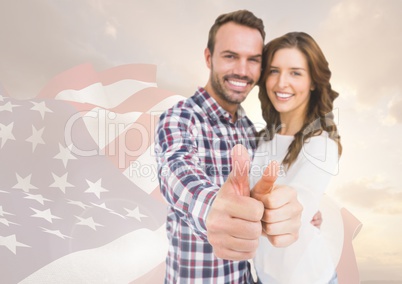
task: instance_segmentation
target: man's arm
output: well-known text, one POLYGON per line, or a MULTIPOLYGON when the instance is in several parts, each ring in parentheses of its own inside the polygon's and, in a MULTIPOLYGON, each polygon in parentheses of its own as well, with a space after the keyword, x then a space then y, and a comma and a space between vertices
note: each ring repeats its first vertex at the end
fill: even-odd
POLYGON ((196 235, 210 242, 217 257, 232 260, 247 260, 253 256, 258 246, 258 240, 261 234, 261 219, 263 212, 263 207, 262 203, 250 197, 250 191, 248 183, 248 175, 250 160, 247 149, 240 145, 235 147, 232 152, 232 158, 233 170, 221 188, 211 182, 208 176, 201 168, 196 147, 197 131, 194 126, 193 116, 189 111, 182 109, 175 112, 168 112, 162 115, 158 127, 155 148, 158 164, 158 169, 161 191, 165 199, 174 208, 177 215, 192 228, 196 235))
POLYGON ((214 199, 219 189, 217 185, 212 183, 208 176, 201 167, 196 146, 197 133, 196 133, 194 117, 190 111, 185 109, 171 109, 161 115, 155 139, 155 152, 158 165, 158 176, 160 184, 160 190, 167 203, 174 208, 176 215, 180 217, 182 221, 186 222, 196 235, 205 240, 207 239, 205 221, 208 210, 211 203, 214 199))
POLYGON ((313 217, 313 218, 310 223, 314 226, 318 228, 319 230, 323 221, 321 211, 317 211, 317 212, 313 217))

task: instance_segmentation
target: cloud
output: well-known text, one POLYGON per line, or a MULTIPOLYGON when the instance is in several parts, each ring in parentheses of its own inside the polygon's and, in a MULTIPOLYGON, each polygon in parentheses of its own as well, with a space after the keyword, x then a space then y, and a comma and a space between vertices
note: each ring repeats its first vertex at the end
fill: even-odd
POLYGON ((100 46, 111 38, 105 35, 104 28, 106 21, 86 4, 79 2, 45 1, 31 2, 9 1, 6 7, 0 7, 0 16, 2 23, 0 27, 0 32, 3 36, 0 50, 2 66, 8 66, 0 68, 0 77, 11 95, 18 97, 34 97, 47 81, 55 75, 76 65, 86 62, 90 62, 99 68, 105 68, 109 65, 108 60, 100 48, 96 48, 95 41, 100 46))
POLYGON ((54 76, 76 65, 88 62, 100 70, 123 64, 134 63, 145 63, 156 64, 158 68, 158 86, 188 96, 192 95, 196 87, 206 83, 209 71, 206 67, 203 54, 207 41, 208 30, 218 15, 238 9, 249 9, 264 20, 269 40, 273 34, 282 34, 291 30, 299 29, 310 30, 315 28, 320 20, 325 17, 334 0, 324 2, 308 1, 302 3, 293 3, 291 9, 284 3, 271 2, 267 10, 266 3, 255 1, 246 3, 229 1, 206 1, 198 2, 182 0, 162 1, 157 0, 141 1, 125 1, 117 3, 103 0, 69 1, 58 1, 44 0, 38 3, 15 1, 0 4, 0 32, 3 36, 0 48, 1 63, 0 78, 13 97, 31 98, 54 76), (299 12, 303 9, 307 11, 312 9, 321 11, 306 21, 304 14, 299 12), (285 9, 287 13, 277 13, 285 9))
POLYGON ((343 201, 355 206, 372 211, 376 213, 393 215, 398 214, 402 214, 402 192, 399 192, 392 188, 385 185, 384 180, 377 178, 366 178, 349 182, 341 186, 336 189, 336 195, 343 201))
POLYGON ((399 72, 402 61, 400 54, 400 48, 402 41, 400 35, 402 31, 402 18, 400 14, 402 7, 402 2, 398 0, 381 1, 369 0, 362 2, 358 0, 340 1, 332 10, 327 19, 321 27, 321 36, 323 51, 327 56, 333 75, 334 81, 341 82, 356 89, 359 103, 371 106, 375 106, 382 98, 390 99, 394 94, 389 92, 390 88, 401 92, 402 88, 399 72))
POLYGON ((117 28, 112 23, 108 21, 105 26, 105 34, 106 34, 114 39, 118 38, 117 37, 117 28))
POLYGON ((363 4, 357 0, 339 1, 334 0, 322 2, 310 1, 295 3, 289 8, 287 3, 271 2, 267 8, 265 3, 254 1, 247 3, 228 1, 215 1, 197 2, 181 0, 165 1, 152 0, 146 1, 126 1, 119 3, 101 0, 75 1, 77 2, 44 0, 37 3, 14 1, 0 4, 0 32, 3 36, 0 51, 2 66, 8 67, 0 67, 0 77, 11 95, 32 97, 50 78, 71 67, 86 62, 92 63, 99 70, 122 64, 133 63, 149 63, 158 65, 158 85, 187 96, 192 94, 196 86, 204 84, 208 78, 208 70, 204 64, 203 51, 206 45, 208 30, 217 16, 222 13, 247 8, 263 19, 267 33, 267 40, 293 30, 301 30, 311 33, 319 42, 328 58, 335 78, 357 90, 360 101, 373 105, 378 98, 388 95, 385 86, 393 86, 397 89, 401 89, 396 67, 402 64, 398 48, 402 40, 399 36, 402 18, 398 15, 402 4, 399 0, 378 1, 368 0, 363 4), (315 16, 305 18, 307 11, 315 16))
POLYGON ((362 281, 361 284, 402 284, 402 281, 395 281, 379 280, 375 280, 373 281, 362 281))
MULTIPOLYGON (((377 250, 373 258, 367 259, 359 264, 359 270, 362 281, 360 282, 363 284, 402 284, 401 262, 397 260, 402 256, 400 254, 395 256, 395 260, 391 263, 383 260, 382 252, 379 250, 377 250)), ((365 247, 366 251, 368 248, 372 249, 372 246, 368 243, 365 247)), ((371 242, 375 242, 378 240, 372 239, 371 242)))
POLYGON ((388 107, 388 115, 389 119, 395 120, 398 123, 402 124, 402 97, 395 97, 389 102, 388 107))
POLYGON ((39 3, 12 1, 6 4, 0 3, 0 32, 3 36, 0 48, 1 63, 0 78, 12 97, 31 98, 54 76, 76 65, 88 62, 100 70, 123 64, 136 63, 149 63, 158 65, 158 84, 161 80, 168 86, 187 85, 193 94, 198 82, 189 84, 191 77, 202 78, 207 72, 203 59, 203 50, 206 44, 208 28, 213 21, 214 13, 203 14, 202 3, 190 4, 186 1, 146 1, 140 3, 136 1, 126 1, 122 4, 100 0, 76 1, 78 2, 44 0, 39 3))

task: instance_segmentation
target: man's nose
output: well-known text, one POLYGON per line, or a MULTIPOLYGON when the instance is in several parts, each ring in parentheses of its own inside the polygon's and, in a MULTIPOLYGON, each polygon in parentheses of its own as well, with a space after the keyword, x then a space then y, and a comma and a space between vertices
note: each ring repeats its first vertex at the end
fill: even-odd
POLYGON ((234 70, 234 73, 240 76, 246 76, 247 74, 247 70, 248 66, 247 65, 247 61, 245 60, 238 60, 236 63, 234 70))

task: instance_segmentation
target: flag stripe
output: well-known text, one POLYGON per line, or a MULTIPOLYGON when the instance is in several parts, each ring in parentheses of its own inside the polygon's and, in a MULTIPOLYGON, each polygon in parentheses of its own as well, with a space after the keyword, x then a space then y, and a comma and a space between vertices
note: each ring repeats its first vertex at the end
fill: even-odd
POLYGON ((82 282, 89 283, 116 282, 128 283, 146 278, 150 275, 163 279, 162 266, 166 254, 167 244, 165 233, 166 205, 160 194, 156 176, 156 164, 153 154, 154 129, 160 113, 183 97, 156 87, 156 67, 152 65, 125 65, 97 73, 90 64, 83 64, 59 74, 44 87, 36 99, 22 101, 4 97, 0 101, 0 107, 7 111, 0 111, 0 266, 0 279, 6 283, 17 283, 26 278, 27 283, 67 283, 82 282), (126 260, 122 262, 122 253, 126 253, 126 260), (136 161, 138 168, 129 167, 136 161))
POLYGON ((156 83, 156 66, 149 64, 132 64, 119 66, 100 72, 95 71, 92 65, 88 63, 73 67, 56 76, 42 89, 37 97, 40 98, 54 98, 56 95, 65 90, 80 90, 97 83, 101 83, 103 85, 109 85, 125 79, 130 79, 147 83, 156 83))

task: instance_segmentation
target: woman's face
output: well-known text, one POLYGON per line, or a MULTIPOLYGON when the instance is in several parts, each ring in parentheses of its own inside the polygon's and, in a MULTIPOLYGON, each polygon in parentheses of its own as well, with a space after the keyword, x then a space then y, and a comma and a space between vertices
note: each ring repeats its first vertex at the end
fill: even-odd
POLYGON ((268 71, 269 72, 266 82, 266 88, 268 92, 268 97, 277 111, 283 116, 295 116, 300 119, 304 119, 310 96, 310 90, 312 90, 312 82, 306 58, 303 53, 296 48, 283 48, 275 52, 270 68, 268 71))

